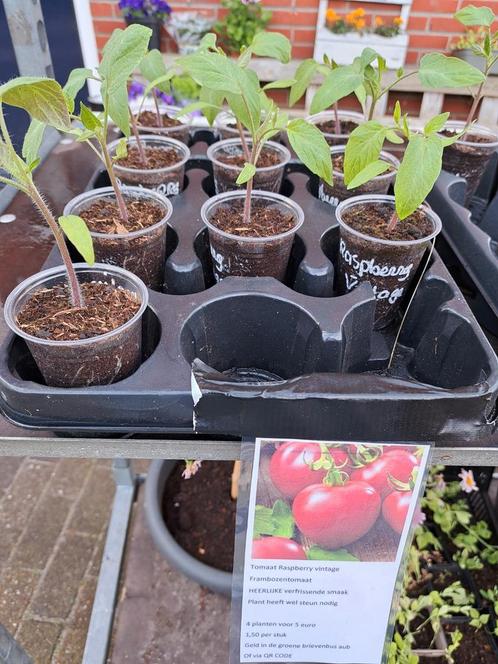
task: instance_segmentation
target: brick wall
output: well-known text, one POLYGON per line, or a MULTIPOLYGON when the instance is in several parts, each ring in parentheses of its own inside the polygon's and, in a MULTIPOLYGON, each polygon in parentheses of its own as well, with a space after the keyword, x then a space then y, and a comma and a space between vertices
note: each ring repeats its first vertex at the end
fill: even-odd
MULTIPOLYGON (((431 50, 448 50, 455 37, 461 33, 461 26, 452 17, 453 13, 462 6, 469 4, 492 6, 498 13, 498 0, 487 0, 483 2, 476 0, 414 0, 408 26, 410 37, 407 64, 415 64, 424 53, 431 50)), ((271 28, 280 31, 291 39, 293 46, 293 57, 298 58, 312 57, 318 4, 318 0, 263 0, 265 7, 273 11, 271 28)), ((114 29, 123 25, 116 1, 106 0, 91 0, 91 5, 98 45, 100 49, 114 29)), ((175 11, 196 10, 217 18, 222 11, 219 6, 219 0, 189 0, 175 3, 174 0, 170 3, 175 11)), ((369 15, 396 16, 396 9, 392 5, 372 4, 364 4, 369 15)), ((361 1, 355 2, 340 0, 330 0, 329 6, 334 8, 340 14, 363 5, 361 1)), ((165 33, 162 49, 173 50, 174 46, 165 33)))

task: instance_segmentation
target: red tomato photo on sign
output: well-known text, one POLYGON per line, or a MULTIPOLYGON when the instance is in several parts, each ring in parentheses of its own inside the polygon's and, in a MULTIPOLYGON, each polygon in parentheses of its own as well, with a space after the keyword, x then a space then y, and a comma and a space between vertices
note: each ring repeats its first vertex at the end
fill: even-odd
POLYGON ((296 542, 290 539, 282 537, 265 537, 253 541, 252 557, 256 559, 284 559, 307 560, 303 547, 296 542))

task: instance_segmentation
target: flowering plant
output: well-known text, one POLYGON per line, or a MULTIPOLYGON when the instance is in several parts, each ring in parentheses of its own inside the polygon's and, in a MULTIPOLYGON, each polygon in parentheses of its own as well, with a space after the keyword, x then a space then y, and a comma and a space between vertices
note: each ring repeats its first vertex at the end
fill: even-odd
POLYGON ((125 18, 129 19, 151 17, 161 20, 168 19, 172 11, 171 7, 166 0, 120 0, 118 5, 125 18))
POLYGON ((345 34, 349 32, 357 32, 361 34, 368 32, 389 38, 400 34, 403 26, 403 20, 400 16, 395 18, 390 22, 386 23, 381 17, 376 17, 373 25, 367 25, 367 19, 365 10, 361 7, 341 17, 333 8, 329 9, 326 13, 326 27, 332 32, 336 34, 345 34))

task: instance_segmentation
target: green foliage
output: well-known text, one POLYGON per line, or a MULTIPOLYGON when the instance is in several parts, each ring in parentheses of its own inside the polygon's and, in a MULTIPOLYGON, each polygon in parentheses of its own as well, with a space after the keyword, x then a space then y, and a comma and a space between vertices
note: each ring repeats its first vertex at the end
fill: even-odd
POLYGON ((246 183, 253 178, 256 173, 256 168, 253 164, 246 162, 236 181, 237 185, 241 185, 246 183))
POLYGON ((485 81, 485 75, 480 70, 459 58, 444 55, 440 53, 430 53, 423 56, 420 62, 419 71, 419 77, 424 86, 431 88, 439 88, 446 87, 453 88, 468 87, 485 81))
POLYGON ((483 26, 490 27, 495 19, 494 13, 490 8, 483 6, 477 7, 470 5, 455 13, 454 17, 465 26, 483 26))
POLYGON ((358 561, 360 560, 345 549, 334 550, 336 551, 322 549, 314 544, 306 552, 307 558, 310 560, 318 560, 341 561, 358 561))
POLYGON ((67 130, 70 125, 70 119, 65 97, 59 84, 53 79, 38 77, 17 77, 0 86, 0 98, 1 102, 24 110, 35 120, 63 131, 67 130))
POLYGON ((311 105, 311 113, 317 113, 329 107, 339 100, 352 93, 362 85, 363 79, 359 66, 359 62, 357 58, 354 64, 332 69, 325 79, 323 83, 314 96, 311 105))
POLYGON ((332 184, 332 165, 330 152, 330 148, 319 129, 315 126, 302 119, 296 119, 289 122, 286 128, 287 134, 290 144, 298 156, 309 169, 320 177, 326 182, 332 184))
POLYGON ((84 220, 78 216, 72 215, 67 215, 58 217, 58 222, 68 240, 72 243, 88 265, 93 265, 95 261, 95 257, 92 238, 84 220))
POLYGON ((228 11, 227 15, 214 26, 215 31, 219 34, 221 43, 225 49, 232 52, 239 53, 243 48, 248 46, 253 40, 255 35, 265 29, 271 18, 272 12, 267 10, 259 3, 245 5, 239 0, 222 0, 221 6, 228 11))
POLYGON ((294 520, 291 509, 287 503, 279 499, 274 504, 271 509, 262 505, 256 505, 255 510, 253 538, 258 538, 264 535, 276 536, 292 538, 294 531, 294 520))
POLYGON ((141 61, 139 69, 143 77, 150 83, 156 82, 154 86, 164 93, 170 93, 170 85, 168 76, 168 72, 164 63, 163 57, 159 50, 154 49, 149 51, 141 61))

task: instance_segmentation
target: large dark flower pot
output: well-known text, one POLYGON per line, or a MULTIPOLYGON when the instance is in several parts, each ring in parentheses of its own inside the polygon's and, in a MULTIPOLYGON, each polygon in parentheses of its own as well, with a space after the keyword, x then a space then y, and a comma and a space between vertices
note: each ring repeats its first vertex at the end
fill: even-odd
POLYGON ((125 20, 127 25, 137 24, 142 25, 149 27, 152 31, 152 33, 149 44, 149 49, 156 49, 160 50, 160 43, 162 20, 149 16, 150 17, 136 18, 132 18, 126 17, 125 20))
POLYGON ((231 596, 232 574, 219 570, 197 560, 184 550, 174 539, 167 527, 162 514, 162 499, 166 483, 177 462, 170 460, 156 460, 150 465, 145 486, 145 513, 149 529, 156 546, 169 563, 176 569, 201 585, 213 591, 227 596, 231 596))

